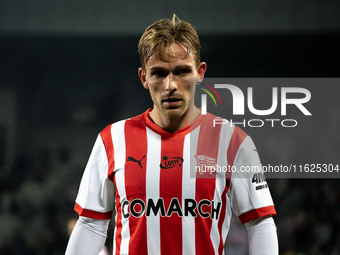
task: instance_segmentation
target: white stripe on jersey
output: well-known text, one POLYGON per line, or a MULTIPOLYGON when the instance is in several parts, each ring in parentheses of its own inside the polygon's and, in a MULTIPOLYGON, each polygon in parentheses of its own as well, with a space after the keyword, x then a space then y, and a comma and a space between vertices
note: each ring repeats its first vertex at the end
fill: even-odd
MULTIPOLYGON (((161 153, 161 136, 156 134, 148 128, 146 128, 148 145, 147 150, 146 179, 147 186, 146 191, 146 199, 151 198, 157 200, 160 196, 159 192, 160 188, 159 186, 160 182, 160 168, 154 167, 160 165, 161 153)), ((149 254, 160 254, 160 220, 159 215, 155 215, 151 213, 147 218, 147 245, 149 254)))
MULTIPOLYGON (((194 166, 196 164, 194 156, 192 156, 196 154, 197 143, 198 139, 197 139, 199 132, 200 128, 198 127, 189 134, 185 136, 184 147, 183 152, 184 150, 183 159, 184 157, 183 168, 188 171, 183 170, 182 181, 182 205, 184 205, 184 199, 187 198, 195 199, 195 195, 196 179, 194 173, 191 172, 193 168, 190 166, 194 166), (190 144, 193 143, 195 142, 195 144, 190 144)), ((182 244, 183 254, 188 255, 195 255, 195 217, 188 216, 190 217, 182 217, 182 233, 192 233, 189 235, 183 235, 183 240, 182 244)))
MULTIPOLYGON (((234 126, 230 127, 230 125, 222 125, 220 133, 220 141, 219 145, 217 162, 218 166, 227 166, 228 164, 226 156, 226 152, 229 146, 234 127, 234 126)), ((226 184, 226 178, 227 178, 226 174, 222 172, 221 175, 216 178, 216 184, 215 188, 214 201, 218 201, 221 199, 224 188, 226 184)), ((220 243, 220 234, 218 228, 218 223, 219 221, 214 218, 212 223, 211 234, 211 239, 215 250, 215 254, 218 255, 218 250, 220 243)), ((231 214, 228 214, 228 209, 227 212, 226 217, 223 222, 230 220, 231 214)), ((221 239, 224 243, 225 238, 221 239)), ((228 203, 226 206, 228 207, 228 203)), ((223 234, 223 227, 222 232, 223 234)))
MULTIPOLYGON (((119 150, 115 149, 114 151, 115 165, 115 169, 116 189, 120 196, 120 202, 121 204, 125 198, 126 200, 125 181, 125 177, 123 169, 124 169, 126 156, 125 149, 125 134, 124 129, 125 121, 120 121, 120 122, 113 124, 111 128, 111 132, 113 143, 113 148, 120 148, 119 150)), ((128 254, 130 237, 129 220, 122 215, 121 221, 122 223, 122 228, 121 232, 122 238, 120 250, 122 254, 128 254)), ((116 249, 116 243, 114 240, 114 252, 116 249)), ((116 220, 117 223, 117 217, 116 220)))

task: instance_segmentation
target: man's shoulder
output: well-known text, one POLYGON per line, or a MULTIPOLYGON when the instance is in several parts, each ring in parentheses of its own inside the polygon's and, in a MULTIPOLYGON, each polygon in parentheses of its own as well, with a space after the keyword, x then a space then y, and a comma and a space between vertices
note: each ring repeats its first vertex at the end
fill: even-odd
POLYGON ((241 133, 245 133, 243 130, 243 129, 236 125, 231 121, 226 118, 215 115, 211 113, 207 112, 205 116, 206 116, 205 119, 206 122, 211 122, 213 125, 213 127, 219 126, 232 129, 236 131, 234 132, 241 133))
POLYGON ((148 112, 145 112, 138 115, 128 118, 119 120, 112 123, 106 126, 101 132, 104 132, 106 130, 111 129, 109 130, 116 129, 124 128, 124 125, 127 121, 134 124, 142 124, 143 122, 143 116, 148 112))

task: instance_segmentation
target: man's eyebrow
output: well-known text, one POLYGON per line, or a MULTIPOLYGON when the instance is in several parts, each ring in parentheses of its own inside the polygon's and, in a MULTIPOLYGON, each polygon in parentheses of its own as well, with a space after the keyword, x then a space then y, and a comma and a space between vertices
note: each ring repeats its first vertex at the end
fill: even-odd
POLYGON ((151 71, 166 71, 169 69, 159 66, 153 66, 148 69, 151 71))
POLYGON ((173 70, 184 69, 192 69, 192 65, 178 65, 180 66, 175 66, 173 70))
MULTIPOLYGON (((151 71, 169 71, 169 69, 164 67, 158 66, 153 66, 148 69, 151 71)), ((191 69, 193 68, 192 65, 177 65, 179 66, 175 66, 172 70, 187 69, 191 69)))

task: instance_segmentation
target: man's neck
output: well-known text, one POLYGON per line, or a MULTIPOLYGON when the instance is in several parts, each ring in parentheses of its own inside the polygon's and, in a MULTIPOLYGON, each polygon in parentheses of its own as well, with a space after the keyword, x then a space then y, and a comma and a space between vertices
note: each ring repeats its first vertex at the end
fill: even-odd
POLYGON ((159 126, 165 130, 173 133, 185 127, 191 123, 200 113, 200 110, 195 107, 191 108, 190 113, 189 111, 183 116, 181 116, 173 118, 168 118, 163 115, 161 116, 157 116, 157 114, 154 110, 149 113, 150 118, 159 126))

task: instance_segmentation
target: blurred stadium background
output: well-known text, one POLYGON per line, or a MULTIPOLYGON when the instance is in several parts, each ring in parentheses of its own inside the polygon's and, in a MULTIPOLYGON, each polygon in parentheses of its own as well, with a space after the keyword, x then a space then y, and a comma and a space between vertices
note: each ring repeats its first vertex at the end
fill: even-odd
MULTIPOLYGON (((340 2, 315 0, 259 1, 214 1, 186 2, 182 1, 154 2, 124 1, 58 0, 54 1, 34 0, 0 0, 0 255, 58 255, 64 253, 68 239, 67 222, 78 216, 73 210, 74 202, 81 176, 97 134, 109 123, 139 114, 152 105, 148 92, 141 86, 137 73, 139 62, 137 43, 144 29, 153 22, 164 17, 171 18, 173 13, 195 25, 200 36, 202 45, 202 59, 208 63, 207 77, 339 77, 340 13, 340 2)), ((278 214, 275 218, 279 234, 280 254, 340 254, 340 179, 268 179, 278 214)), ((275 132, 252 135, 259 150, 262 162, 286 163, 295 158, 307 163, 326 163, 312 160, 327 160, 329 155, 338 160, 340 153, 340 108, 338 102, 340 89, 335 88, 333 94, 327 94, 322 101, 310 101, 315 125, 301 131, 310 134, 305 141, 298 141, 282 132, 275 132), (303 149, 306 145, 315 147, 310 154, 303 149), (329 110, 327 116, 320 110, 322 106, 329 110)), ((229 254, 247 254, 247 236, 243 225, 235 218, 228 239, 229 254)), ((325 93, 321 86, 313 89, 312 95, 325 93)), ((112 250, 112 230, 106 244, 112 250)))

